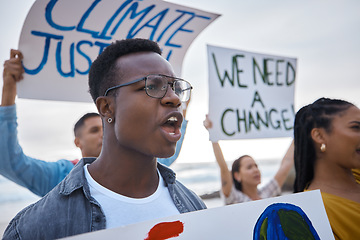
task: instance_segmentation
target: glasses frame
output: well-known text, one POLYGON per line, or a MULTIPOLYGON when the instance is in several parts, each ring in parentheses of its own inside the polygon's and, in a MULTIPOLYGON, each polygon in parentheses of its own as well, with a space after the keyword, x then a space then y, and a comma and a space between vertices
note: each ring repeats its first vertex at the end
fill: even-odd
MULTIPOLYGON (((148 96, 153 98, 160 99, 161 99, 166 95, 168 88, 167 88, 162 97, 156 97, 149 95, 147 88, 146 89, 147 84, 146 82, 149 76, 160 76, 169 78, 175 80, 172 82, 168 82, 168 83, 177 96, 180 97, 180 96, 176 94, 174 87, 176 82, 180 81, 185 82, 191 87, 188 88, 181 91, 183 92, 189 90, 191 91, 193 88, 189 82, 183 79, 175 77, 169 76, 162 74, 149 74, 147 76, 133 80, 127 83, 122 84, 111 87, 106 90, 103 96, 108 96, 106 95, 110 92, 109 91, 120 88, 126 86, 145 80, 145 91, 148 96)), ((185 103, 188 99, 184 101, 185 103)), ((190 94, 189 97, 190 99, 190 94)))

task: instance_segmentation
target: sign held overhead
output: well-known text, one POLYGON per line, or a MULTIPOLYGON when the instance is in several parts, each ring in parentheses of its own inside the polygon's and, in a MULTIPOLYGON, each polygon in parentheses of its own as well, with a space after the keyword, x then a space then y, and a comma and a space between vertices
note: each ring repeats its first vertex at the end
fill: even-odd
POLYGON ((269 138, 278 137, 288 137, 292 136, 294 118, 295 114, 294 105, 294 89, 296 77, 296 59, 292 58, 255 53, 238 50, 219 47, 208 45, 207 49, 208 53, 209 83, 209 117, 213 123, 213 127, 209 131, 211 141, 238 139, 269 138))

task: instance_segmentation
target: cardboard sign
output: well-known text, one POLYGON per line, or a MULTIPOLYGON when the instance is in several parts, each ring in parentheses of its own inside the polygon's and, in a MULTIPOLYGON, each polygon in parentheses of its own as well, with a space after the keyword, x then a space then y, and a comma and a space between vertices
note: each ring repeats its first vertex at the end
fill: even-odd
POLYGON ((213 122, 213 126, 209 131, 211 141, 238 139, 266 138, 281 137, 288 137, 292 136, 293 130, 293 125, 295 113, 294 108, 294 88, 296 76, 296 59, 255 53, 212 46, 208 45, 207 49, 208 53, 209 75, 209 118, 213 122))
POLYGON ((323 239, 331 240, 334 239, 321 197, 320 190, 286 195, 279 197, 271 198, 210 209, 183 214, 166 218, 153 220, 127 226, 78 235, 67 239, 85 239, 89 240, 94 239, 132 239, 136 240, 167 239, 206 239, 210 240, 227 239, 252 239, 256 240, 265 239, 271 240, 290 239, 312 239, 316 240, 323 239))
POLYGON ((88 89, 87 77, 91 63, 105 47, 116 40, 128 38, 147 38, 158 42, 163 51, 163 55, 172 65, 177 76, 181 76, 182 63, 186 52, 191 43, 201 31, 219 16, 218 15, 187 7, 157 0, 145 0, 141 1, 129 0, 37 0, 29 12, 22 30, 19 43, 19 48, 24 55, 25 80, 19 84, 18 95, 22 98, 88 102, 92 102, 88 89))

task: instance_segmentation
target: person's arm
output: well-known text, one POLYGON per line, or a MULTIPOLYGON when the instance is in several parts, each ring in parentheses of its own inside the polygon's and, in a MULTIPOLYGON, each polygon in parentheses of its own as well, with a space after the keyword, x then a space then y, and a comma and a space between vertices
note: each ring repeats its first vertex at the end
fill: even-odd
POLYGON ((24 154, 22 149, 18 141, 17 134, 16 109, 15 104, 10 106, 0 107, 0 174, 12 181, 22 186, 27 188, 36 195, 43 196, 59 183, 70 171, 73 167, 73 163, 67 160, 60 160, 56 162, 46 162, 38 159, 32 158, 24 154))
POLYGON ((21 64, 21 62, 23 58, 23 56, 21 52, 17 50, 11 49, 10 54, 10 59, 5 61, 4 65, 3 76, 3 84, 2 95, 1 106, 10 106, 15 104, 15 100, 17 92, 16 87, 17 82, 23 79, 23 76, 24 70, 21 64))
POLYGON ((223 156, 220 146, 217 142, 212 142, 213 149, 216 160, 220 168, 221 182, 222 191, 225 197, 227 197, 230 195, 233 183, 231 173, 228 168, 227 164, 223 156))
POLYGON ((16 50, 11 50, 11 58, 5 62, 4 66, 3 79, 4 82, 2 100, 0 108, 0 174, 12 181, 27 188, 34 193, 40 196, 44 195, 60 182, 69 172, 72 169, 73 165, 70 161, 64 160, 60 160, 57 162, 47 162, 29 157, 24 154, 18 141, 17 132, 17 123, 15 99, 16 95, 16 82, 22 80, 23 69, 21 65, 22 54, 16 50))
POLYGON ((291 144, 288 149, 282 160, 282 161, 278 170, 274 177, 280 187, 282 187, 290 171, 294 164, 294 141, 292 141, 291 144))
MULTIPOLYGON (((233 183, 232 177, 225 160, 220 146, 218 142, 212 142, 213 151, 215 156, 215 158, 220 169, 222 191, 225 197, 227 197, 230 195, 233 183)), ((211 128, 212 127, 212 123, 206 114, 206 118, 204 122, 204 125, 207 130, 211 128)))

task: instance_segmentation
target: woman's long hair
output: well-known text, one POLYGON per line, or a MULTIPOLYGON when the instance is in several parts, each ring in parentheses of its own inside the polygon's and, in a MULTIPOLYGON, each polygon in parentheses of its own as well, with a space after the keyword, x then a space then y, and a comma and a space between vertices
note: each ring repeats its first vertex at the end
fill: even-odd
POLYGON ((332 121, 335 116, 354 105, 346 101, 337 99, 320 98, 313 103, 303 107, 296 113, 294 127, 294 147, 295 145, 294 156, 296 175, 294 185, 294 192, 302 192, 312 180, 314 176, 314 166, 316 159, 316 153, 313 141, 311 135, 311 130, 314 128, 324 128, 327 132, 331 132, 332 121))
POLYGON ((251 157, 248 155, 244 155, 240 157, 233 162, 232 167, 231 174, 232 172, 232 177, 234 185, 237 190, 242 191, 242 185, 241 181, 237 181, 234 176, 235 172, 239 172, 240 171, 241 161, 242 159, 246 157, 251 157))

